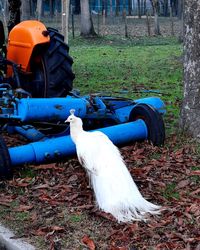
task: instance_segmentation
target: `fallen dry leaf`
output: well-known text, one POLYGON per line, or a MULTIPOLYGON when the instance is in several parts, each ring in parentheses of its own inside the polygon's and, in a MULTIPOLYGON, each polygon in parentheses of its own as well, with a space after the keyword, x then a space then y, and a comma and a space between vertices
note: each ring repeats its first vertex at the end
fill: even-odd
POLYGON ((95 250, 96 249, 95 246, 94 241, 86 235, 82 238, 82 242, 90 249, 88 250, 95 250))
POLYGON ((22 212, 31 210, 33 207, 33 205, 20 205, 20 206, 13 209, 14 211, 18 212, 22 212))
POLYGON ((200 170, 194 170, 196 171, 192 171, 191 170, 190 175, 195 175, 200 176, 200 170))

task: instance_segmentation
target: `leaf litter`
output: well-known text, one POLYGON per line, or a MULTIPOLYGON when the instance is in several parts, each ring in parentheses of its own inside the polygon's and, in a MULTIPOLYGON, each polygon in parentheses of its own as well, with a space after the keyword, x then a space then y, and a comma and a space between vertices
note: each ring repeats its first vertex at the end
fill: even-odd
POLYGON ((87 175, 78 162, 76 158, 70 159, 64 163, 54 163, 37 166, 27 166, 15 169, 13 180, 0 182, 0 204, 1 222, 7 225, 16 232, 16 237, 25 237, 39 249, 49 249, 53 250, 60 249, 90 249, 127 250, 148 249, 163 250, 167 249, 188 250, 200 250, 200 178, 199 174, 200 168, 200 160, 194 146, 187 142, 181 145, 181 140, 176 136, 168 137, 167 145, 162 148, 154 147, 146 143, 138 143, 122 148, 121 151, 128 168, 144 197, 155 203, 163 206, 163 210, 160 216, 150 217, 146 223, 138 222, 118 224, 112 216, 101 211, 95 206, 94 196, 89 184, 87 175))

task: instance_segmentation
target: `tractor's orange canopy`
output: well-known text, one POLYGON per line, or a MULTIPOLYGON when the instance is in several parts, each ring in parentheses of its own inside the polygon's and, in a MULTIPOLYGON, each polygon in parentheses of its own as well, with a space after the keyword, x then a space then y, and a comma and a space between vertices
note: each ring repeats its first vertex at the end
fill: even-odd
POLYGON ((27 71, 29 70, 29 64, 32 53, 35 46, 39 44, 49 43, 50 39, 49 35, 43 31, 47 31, 47 30, 44 24, 38 21, 34 20, 27 20, 29 21, 24 21, 15 26, 11 31, 8 38, 7 57, 7 59, 21 65, 22 70, 26 72, 27 71))

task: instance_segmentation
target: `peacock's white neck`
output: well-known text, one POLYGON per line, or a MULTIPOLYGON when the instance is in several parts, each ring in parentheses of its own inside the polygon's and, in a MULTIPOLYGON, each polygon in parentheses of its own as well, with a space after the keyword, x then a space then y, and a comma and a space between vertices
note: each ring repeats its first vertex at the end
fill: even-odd
POLYGON ((76 144, 78 136, 83 132, 82 124, 76 123, 75 124, 71 123, 70 126, 70 133, 72 141, 76 144))

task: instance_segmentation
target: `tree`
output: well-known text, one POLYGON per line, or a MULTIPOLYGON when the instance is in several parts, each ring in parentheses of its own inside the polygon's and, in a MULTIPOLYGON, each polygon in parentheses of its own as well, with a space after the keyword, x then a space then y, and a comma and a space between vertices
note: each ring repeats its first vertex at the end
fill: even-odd
POLYGON ((40 20, 41 20, 42 13, 43 1, 41 0, 37 0, 37 11, 36 9, 37 15, 37 19, 40 20))
POLYGON ((50 16, 53 17, 54 15, 54 10, 55 2, 52 0, 50 0, 49 3, 50 12, 50 16))
POLYGON ((177 14, 179 19, 182 19, 183 9, 183 0, 178 0, 178 13, 177 14))
POLYGON ((22 0, 21 13, 21 19, 24 20, 30 19, 31 13, 31 4, 29 0, 22 0))
POLYGON ((68 29, 69 13, 69 8, 70 0, 62 0, 62 33, 64 36, 66 44, 67 42, 68 44, 68 29))
POLYGON ((158 18, 159 10, 159 0, 151 0, 152 6, 153 6, 154 16, 154 29, 155 35, 161 35, 159 22, 158 18))
POLYGON ((85 37, 96 36, 96 32, 95 32, 93 24, 92 19, 89 8, 89 0, 82 0, 80 1, 81 5, 81 36, 85 37))
POLYGON ((200 0, 185 0, 184 4, 184 96, 181 110, 181 114, 180 125, 182 129, 194 137, 200 140, 200 24, 199 26, 200 20, 200 0))
POLYGON ((80 0, 74 0, 75 7, 74 10, 74 14, 80 14, 80 0))
POLYGON ((119 16, 120 10, 120 0, 116 0, 115 2, 116 10, 116 16, 119 16))
POLYGON ((168 0, 164 0, 163 3, 163 12, 164 16, 168 16, 169 11, 168 10, 168 6, 169 8, 168 4, 168 0))
POLYGON ((31 3, 30 4, 30 15, 35 18, 37 7, 37 0, 29 0, 25 1, 27 0, 22 0, 25 4, 29 4, 27 2, 31 3))
POLYGON ((128 15, 131 15, 132 13, 132 1, 130 0, 128 0, 128 15))
POLYGON ((113 5, 112 0, 110 0, 110 16, 113 16, 113 5))
POLYGON ((20 22, 20 12, 21 0, 8 0, 9 8, 8 6, 9 12, 8 29, 9 33, 13 27, 20 22))
POLYGON ((139 0, 137 0, 138 10, 138 18, 141 18, 141 1, 139 0))
POLYGON ((108 7, 108 5, 107 0, 102 0, 102 16, 103 14, 106 18, 107 17, 108 7))

